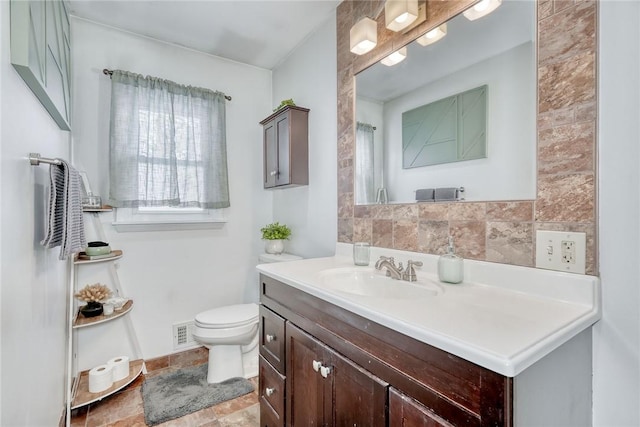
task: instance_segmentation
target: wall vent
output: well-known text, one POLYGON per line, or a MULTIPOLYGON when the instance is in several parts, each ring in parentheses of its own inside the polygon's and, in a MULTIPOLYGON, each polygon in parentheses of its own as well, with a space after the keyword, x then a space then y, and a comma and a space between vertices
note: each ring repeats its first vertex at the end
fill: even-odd
POLYGON ((191 322, 185 322, 173 324, 173 346, 174 350, 186 348, 194 346, 196 343, 193 338, 192 333, 194 326, 194 322, 190 321, 191 322))

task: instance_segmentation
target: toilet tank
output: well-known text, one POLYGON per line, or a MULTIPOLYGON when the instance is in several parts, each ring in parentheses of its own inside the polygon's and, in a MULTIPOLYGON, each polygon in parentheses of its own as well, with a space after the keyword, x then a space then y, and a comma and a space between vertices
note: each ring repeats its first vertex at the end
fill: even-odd
POLYGON ((299 256, 286 253, 278 254, 270 254, 264 253, 259 255, 259 263, 270 263, 290 261, 300 260, 304 258, 299 256))

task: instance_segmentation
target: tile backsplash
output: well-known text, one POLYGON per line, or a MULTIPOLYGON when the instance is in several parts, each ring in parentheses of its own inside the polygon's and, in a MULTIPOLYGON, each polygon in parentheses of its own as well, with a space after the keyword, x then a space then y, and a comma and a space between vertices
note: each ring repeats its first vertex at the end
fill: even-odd
POLYGON ((587 238, 587 274, 598 274, 597 253, 596 214, 597 32, 597 6, 594 0, 538 0, 537 5, 537 79, 538 112, 537 123, 537 200, 521 201, 431 203, 355 206, 353 197, 354 119, 354 76, 362 70, 468 7, 474 1, 428 0, 427 20, 404 35, 384 29, 384 11, 378 18, 378 46, 366 55, 358 56, 349 51, 349 29, 362 16, 374 16, 384 3, 380 1, 345 1, 337 8, 338 119, 338 242, 367 241, 376 246, 434 254, 444 253, 448 235, 453 235, 458 253, 465 258, 526 266, 535 266, 535 233, 537 229, 586 232, 587 238))

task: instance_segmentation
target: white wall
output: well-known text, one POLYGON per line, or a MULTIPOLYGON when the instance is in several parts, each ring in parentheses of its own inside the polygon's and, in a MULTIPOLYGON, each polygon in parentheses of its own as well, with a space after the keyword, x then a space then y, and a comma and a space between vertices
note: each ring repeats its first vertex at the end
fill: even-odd
MULTIPOLYGON (((121 31, 76 18, 72 18, 73 68, 75 89, 73 99, 75 129, 74 136, 74 152, 77 164, 87 171, 94 191, 104 197, 108 190, 108 143, 110 80, 102 72, 102 68, 121 69, 221 91, 234 97, 227 105, 227 142, 231 208, 228 215, 230 221, 220 230, 143 232, 119 233, 110 226, 111 214, 101 214, 111 246, 123 250, 125 255, 120 264, 119 273, 126 296, 134 299, 134 308, 130 315, 138 332, 144 357, 151 358, 171 353, 173 349, 171 324, 191 320, 198 312, 227 304, 258 301, 257 256, 262 250, 259 227, 271 221, 272 195, 262 189, 262 130, 258 123, 271 112, 271 72, 121 31)), ((121 324, 94 328, 80 333, 79 367, 83 369, 91 367, 121 353, 130 351, 122 339, 123 329, 121 324)), ((103 268, 83 268, 80 286, 105 279, 103 268)))
POLYGON ((1 411, 0 426, 56 426, 64 408, 65 374, 65 346, 67 286, 67 262, 58 260, 59 248, 47 250, 38 244, 44 236, 45 211, 49 181, 47 165, 35 167, 29 165, 27 158, 29 152, 40 152, 43 156, 70 159, 69 133, 61 131, 28 87, 10 64, 10 6, 8 1, 0 1, 0 193, 2 197, 0 206, 0 273, 1 313, 0 330, 2 355, 1 360, 1 411))
POLYGON ((390 202, 415 202, 415 190, 422 188, 449 187, 465 187, 465 200, 511 200, 534 199, 536 186, 535 115, 536 107, 534 54, 532 43, 526 43, 452 74, 386 103, 384 107, 385 184, 388 189, 390 202), (478 87, 488 84, 487 107, 487 158, 407 169, 402 169, 402 112, 478 87))
POLYGON ((274 106, 284 99, 293 98, 297 105, 310 108, 309 119, 309 185, 290 189, 273 190, 273 220, 290 225, 292 229, 292 238, 287 244, 285 251, 308 257, 328 256, 334 253, 337 239, 337 96, 336 34, 335 11, 330 18, 306 40, 282 63, 273 71, 273 94, 274 106))
POLYGON ((640 137, 640 79, 640 3, 625 1, 604 1, 600 3, 599 132, 599 239, 600 274, 602 281, 603 319, 594 327, 594 397, 594 426, 639 426, 640 422, 640 270, 638 261, 640 257, 640 176, 638 166, 640 155, 638 144, 640 137))

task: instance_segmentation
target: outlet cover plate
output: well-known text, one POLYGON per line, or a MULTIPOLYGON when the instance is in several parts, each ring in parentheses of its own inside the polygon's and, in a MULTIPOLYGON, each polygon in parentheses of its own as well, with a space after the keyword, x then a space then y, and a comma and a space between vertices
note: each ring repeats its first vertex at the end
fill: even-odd
POLYGON ((539 268, 581 274, 585 274, 586 268, 586 234, 578 232, 562 232, 556 231, 538 230, 536 233, 536 267, 539 268), (568 248, 572 256, 566 256, 568 248))

